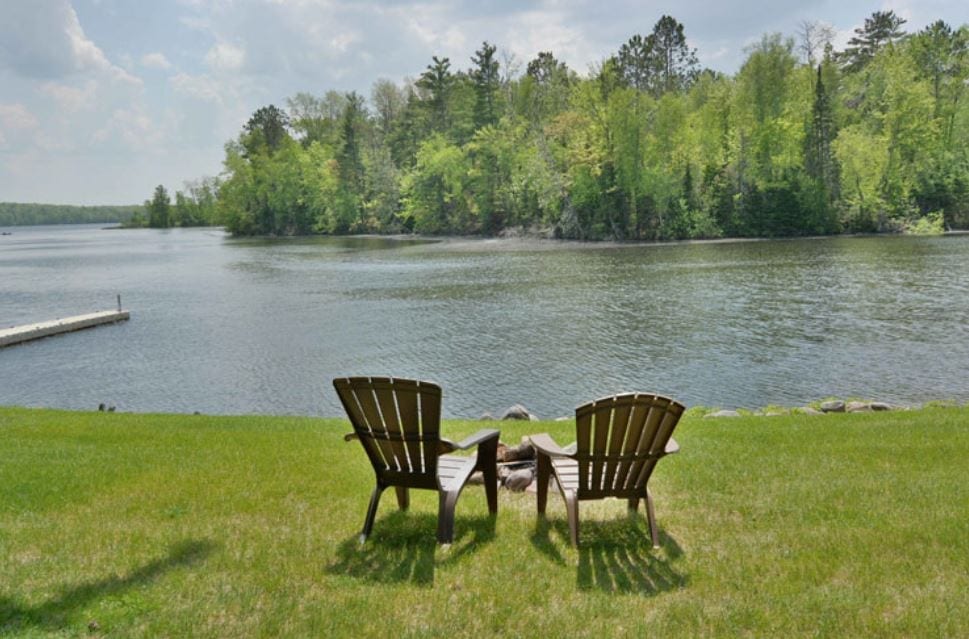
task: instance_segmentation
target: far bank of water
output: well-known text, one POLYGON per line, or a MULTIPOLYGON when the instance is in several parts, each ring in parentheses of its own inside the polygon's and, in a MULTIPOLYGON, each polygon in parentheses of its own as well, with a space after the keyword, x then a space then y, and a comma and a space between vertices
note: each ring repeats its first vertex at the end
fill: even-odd
POLYGON ((130 322, 0 350, 0 403, 89 409, 104 401, 122 410, 340 415, 330 379, 346 374, 390 374, 431 379, 443 385, 448 416, 475 417, 520 401, 543 417, 562 416, 587 399, 626 390, 654 390, 693 404, 729 407, 799 404, 830 395, 855 395, 908 405, 936 399, 969 400, 969 237, 876 237, 662 245, 575 245, 523 240, 402 241, 377 238, 231 239, 217 229, 103 230, 98 226, 16 227, 13 235, 0 237, 0 325, 20 324, 112 307, 118 292, 133 315, 130 322))

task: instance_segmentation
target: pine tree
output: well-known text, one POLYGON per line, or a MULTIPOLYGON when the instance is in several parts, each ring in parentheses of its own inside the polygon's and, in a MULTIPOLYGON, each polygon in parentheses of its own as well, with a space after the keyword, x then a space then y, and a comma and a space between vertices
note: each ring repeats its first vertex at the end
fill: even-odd
POLYGON ((361 119, 365 117, 363 97, 354 92, 346 94, 347 101, 343 116, 340 146, 337 156, 341 181, 350 192, 356 194, 360 194, 364 171, 358 138, 358 129, 361 119))
POLYGON ((653 41, 653 54, 657 76, 656 91, 657 95, 672 91, 684 90, 694 82, 698 74, 698 62, 695 50, 687 46, 683 25, 671 16, 663 15, 655 25, 651 37, 653 41))
POLYGON ((158 185, 155 190, 152 200, 144 202, 149 221, 148 222, 149 227, 154 228, 168 228, 171 224, 170 214, 171 202, 168 192, 163 185, 158 185))
POLYGON ((849 40, 847 49, 839 56, 845 70, 849 72, 857 72, 864 68, 881 48, 902 38, 906 33, 900 29, 906 21, 890 11, 875 11, 871 17, 866 19, 864 27, 855 29, 855 36, 849 40))
POLYGON ((832 105, 824 84, 822 74, 822 65, 818 65, 814 102, 812 109, 812 115, 805 138, 805 172, 823 188, 827 204, 831 204, 838 198, 839 182, 838 166, 833 153, 832 142, 837 134, 832 105))
POLYGON ((644 37, 638 34, 631 37, 628 42, 621 46, 615 59, 615 65, 623 80, 627 85, 642 91, 648 91, 654 88, 655 81, 654 36, 644 37))
POLYGON ((499 64, 495 57, 496 47, 485 41, 480 48, 471 59, 475 66, 468 72, 474 86, 475 99, 473 117, 473 124, 475 130, 497 123, 498 119, 496 102, 499 88, 499 64))
POLYGON ((437 131, 447 131, 449 123, 448 99, 455 81, 455 77, 450 71, 450 63, 449 58, 438 59, 437 55, 432 57, 433 64, 427 66, 426 70, 415 83, 418 88, 426 92, 426 103, 430 110, 432 127, 437 131))

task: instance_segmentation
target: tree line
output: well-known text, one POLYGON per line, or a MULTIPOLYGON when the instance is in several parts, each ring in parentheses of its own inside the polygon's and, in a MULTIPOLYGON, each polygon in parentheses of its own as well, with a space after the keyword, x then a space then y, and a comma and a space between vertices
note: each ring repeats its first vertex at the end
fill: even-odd
POLYGON ((138 205, 124 206, 83 206, 0 202, 0 226, 36 225, 47 224, 104 223, 115 223, 130 220, 138 211, 138 205))
POLYGON ((522 67, 485 41, 464 70, 437 56, 416 79, 398 84, 378 79, 367 99, 355 92, 300 93, 288 99, 285 110, 272 105, 258 109, 227 147, 223 175, 203 194, 189 194, 176 223, 198 219, 222 223, 234 234, 376 233, 495 234, 517 227, 574 239, 667 239, 733 236, 787 236, 968 226, 969 216, 969 26, 954 28, 940 20, 917 32, 905 33, 904 20, 888 10, 870 16, 842 52, 832 47, 833 28, 821 22, 802 22, 796 38, 768 34, 748 49, 740 71, 730 76, 702 68, 680 22, 663 15, 648 34, 635 35, 584 76, 545 51, 522 67))

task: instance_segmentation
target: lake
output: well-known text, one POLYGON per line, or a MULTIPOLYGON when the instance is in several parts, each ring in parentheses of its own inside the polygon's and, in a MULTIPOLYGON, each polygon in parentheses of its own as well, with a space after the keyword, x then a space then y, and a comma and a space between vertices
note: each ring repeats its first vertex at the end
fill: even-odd
POLYGON ((516 240, 399 240, 380 238, 231 239, 219 229, 109 230, 86 226, 12 227, 0 240, 0 327, 113 308, 120 292, 131 321, 0 349, 0 404, 91 409, 103 401, 125 411, 342 415, 330 379, 350 374, 416 377, 441 383, 448 417, 475 417, 520 402, 543 418, 569 415, 579 403, 619 391, 657 391, 687 403, 730 408, 801 404, 828 396, 856 396, 906 405, 941 399, 969 401, 969 237, 842 237, 825 239, 623 246, 516 240))

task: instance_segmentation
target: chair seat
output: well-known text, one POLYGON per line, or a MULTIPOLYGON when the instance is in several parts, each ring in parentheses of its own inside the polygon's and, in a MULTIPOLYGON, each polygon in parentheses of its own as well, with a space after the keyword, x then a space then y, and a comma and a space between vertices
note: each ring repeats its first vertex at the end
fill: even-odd
POLYGON ((555 476, 560 486, 564 490, 569 490, 576 491, 579 486, 579 465, 576 460, 565 458, 553 458, 551 461, 555 476))
POLYGON ((467 479, 474 471, 476 464, 476 456, 440 455, 438 458, 438 477, 441 488, 448 491, 458 489, 466 483, 467 479))

